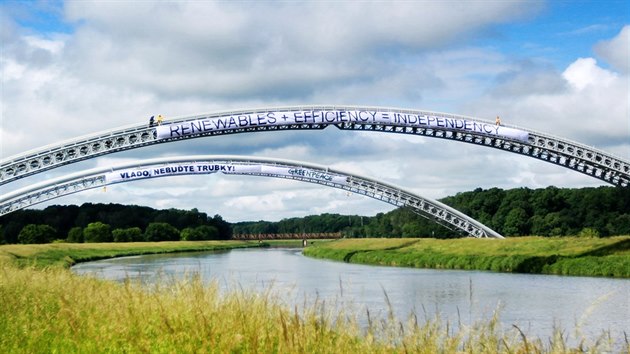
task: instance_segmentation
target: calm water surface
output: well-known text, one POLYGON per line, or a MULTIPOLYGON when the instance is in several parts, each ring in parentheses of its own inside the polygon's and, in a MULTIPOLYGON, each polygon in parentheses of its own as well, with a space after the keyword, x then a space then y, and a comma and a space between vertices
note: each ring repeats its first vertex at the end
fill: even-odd
POLYGON ((415 269, 358 265, 313 259, 303 256, 300 249, 240 249, 223 252, 156 255, 118 258, 80 264, 72 268, 77 274, 90 274, 107 279, 119 281, 135 279, 148 284, 166 279, 178 279, 197 273, 206 281, 217 280, 224 290, 243 288, 261 291, 271 289, 282 296, 290 306, 313 303, 315 299, 354 310, 364 319, 367 308, 372 316, 386 316, 389 308, 387 298, 397 317, 404 320, 412 311, 420 318, 434 318, 437 314, 452 324, 470 324, 482 319, 489 319, 495 310, 499 310, 504 330, 516 325, 528 335, 547 340, 551 335, 554 327, 561 328, 570 342, 578 333, 578 338, 596 339, 603 331, 609 331, 617 343, 624 342, 624 330, 630 337, 630 280, 598 278, 496 273, 491 272, 415 269))

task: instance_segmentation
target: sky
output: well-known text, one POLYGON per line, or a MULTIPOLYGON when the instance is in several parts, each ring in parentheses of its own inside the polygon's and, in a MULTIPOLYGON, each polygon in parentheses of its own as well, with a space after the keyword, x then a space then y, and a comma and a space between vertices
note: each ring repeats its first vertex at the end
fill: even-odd
MULTIPOLYGON (((504 122, 587 144, 630 161, 630 1, 309 1, 8 1, 0 2, 0 69, 1 75, 0 160, 28 150, 125 125, 146 122, 151 114, 172 117, 236 109, 314 104, 363 105, 427 110, 472 116, 493 121, 498 114, 504 122)), ((157 157, 213 154, 253 156, 303 161, 375 178, 435 200, 478 188, 575 188, 605 185, 602 181, 546 162, 490 148, 419 136, 343 131, 331 127, 321 131, 261 132, 212 137, 165 144, 109 155, 32 176, 0 187, 2 193, 80 170, 157 157)), ((218 214, 228 221, 270 220, 324 213, 372 215, 394 209, 388 204, 328 187, 281 179, 218 175, 162 178, 121 184, 68 196, 43 204, 122 203, 164 208, 197 209, 212 215, 218 214)))

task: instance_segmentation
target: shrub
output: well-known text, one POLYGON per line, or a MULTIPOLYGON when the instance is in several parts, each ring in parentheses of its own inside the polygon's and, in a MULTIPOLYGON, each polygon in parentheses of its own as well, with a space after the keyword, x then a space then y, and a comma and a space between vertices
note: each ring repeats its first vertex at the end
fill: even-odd
POLYGON ((69 230, 67 238, 67 242, 76 243, 84 243, 83 230, 81 227, 74 227, 69 230))
POLYGON ((56 236, 56 230, 50 226, 42 224, 38 225, 33 224, 29 224, 24 226, 18 235, 18 241, 23 244, 33 244, 50 243, 56 236))
POLYGON ((578 234, 579 237, 592 238, 598 238, 600 237, 600 233, 596 229, 588 227, 586 227, 582 229, 578 234))
POLYGON ((87 225, 87 227, 83 230, 84 242, 112 242, 113 239, 110 226, 101 222, 94 222, 96 223, 91 223, 87 225))
POLYGON ((145 231, 145 240, 150 242, 165 241, 178 241, 180 238, 180 232, 176 228, 171 225, 167 223, 152 223, 148 225, 145 231))
POLYGON ((120 229, 116 229, 112 231, 113 238, 114 242, 135 242, 144 241, 141 229, 138 227, 131 227, 133 228, 120 229))
POLYGON ((202 225, 194 228, 185 228, 181 233, 181 239, 189 241, 210 240, 215 240, 219 239, 219 232, 217 228, 213 226, 206 225, 202 225))

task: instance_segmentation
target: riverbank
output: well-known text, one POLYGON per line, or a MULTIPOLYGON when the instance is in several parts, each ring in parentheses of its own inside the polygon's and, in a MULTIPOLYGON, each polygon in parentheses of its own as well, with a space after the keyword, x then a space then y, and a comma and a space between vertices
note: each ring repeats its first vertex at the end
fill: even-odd
MULTIPOLYGON (((116 257, 149 254, 185 252, 212 251, 236 248, 261 247, 275 245, 274 241, 266 242, 261 244, 257 241, 174 241, 170 242, 143 242, 121 243, 60 243, 27 245, 17 244, 0 246, 0 263, 7 262, 14 264, 20 267, 31 266, 36 268, 53 267, 68 268, 76 263, 96 260, 116 257)), ((295 240, 295 246, 301 245, 301 240, 295 240)), ((286 245, 288 241, 283 241, 281 245, 286 245)))
POLYGON ((314 243, 304 250, 304 254, 311 257, 363 264, 441 269, 485 270, 501 272, 532 273, 564 275, 630 278, 630 235, 606 238, 546 237, 528 237, 508 238, 503 240, 491 239, 451 239, 445 240, 431 239, 346 239, 324 243, 314 243))

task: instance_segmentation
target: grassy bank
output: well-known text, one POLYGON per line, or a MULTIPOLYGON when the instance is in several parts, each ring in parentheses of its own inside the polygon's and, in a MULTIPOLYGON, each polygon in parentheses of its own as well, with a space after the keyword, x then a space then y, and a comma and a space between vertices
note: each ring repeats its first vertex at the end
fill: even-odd
POLYGON ((630 278, 630 236, 622 236, 607 238, 584 238, 564 237, 560 238, 532 237, 509 238, 504 240, 490 239, 464 239, 448 240, 426 239, 346 239, 332 242, 316 244, 304 250, 304 254, 315 257, 355 263, 423 268, 481 270, 505 272, 536 273, 565 275, 596 276, 630 278))
POLYGON ((221 250, 234 248, 257 247, 268 245, 270 243, 260 244, 256 241, 175 241, 171 242, 148 242, 126 243, 61 243, 26 245, 0 245, 0 263, 9 262, 18 266, 51 267, 68 267, 76 263, 100 259, 124 256, 164 253, 221 250))

